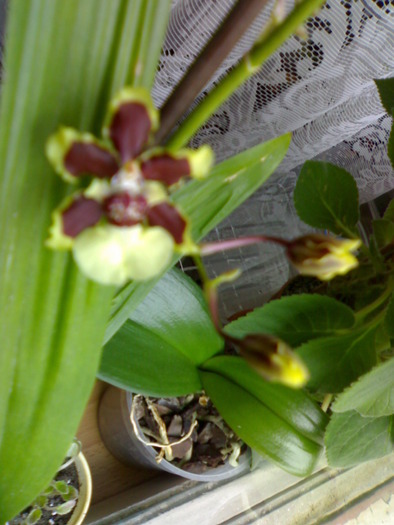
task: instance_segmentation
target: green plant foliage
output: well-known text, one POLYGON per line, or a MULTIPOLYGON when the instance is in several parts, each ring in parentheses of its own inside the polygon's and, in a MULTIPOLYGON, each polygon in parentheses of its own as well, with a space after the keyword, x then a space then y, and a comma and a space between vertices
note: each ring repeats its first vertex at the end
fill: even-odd
POLYGON ((201 363, 219 351, 223 346, 223 340, 216 332, 212 323, 200 288, 188 277, 180 271, 173 269, 162 279, 132 314, 130 318, 105 346, 98 376, 111 384, 143 394, 155 396, 177 396, 199 391, 201 387, 196 365, 201 363))
POLYGON ((356 225, 359 218, 358 195, 356 183, 352 176, 343 169, 328 163, 313 161, 307 161, 304 165, 298 178, 294 193, 294 201, 297 213, 302 220, 313 227, 321 229, 327 229, 334 233, 350 237, 357 236, 356 225))
POLYGON ((282 339, 291 346, 295 347, 309 340, 334 334, 337 330, 349 328, 354 324, 355 318, 352 310, 340 302, 326 296, 317 295, 300 294, 271 301, 263 306, 256 309, 244 316, 226 325, 225 331, 233 336, 242 337, 251 333, 264 333, 274 335, 282 339))
POLYGON ((300 346, 296 351, 303 360, 308 368, 311 376, 307 385, 311 390, 324 393, 336 393, 340 392, 354 381, 361 375, 367 372, 378 363, 374 345, 375 329, 353 332, 347 334, 315 339, 300 346))
POLYGON ((193 280, 180 270, 172 268, 159 282, 152 291, 132 313, 129 318, 136 323, 142 325, 175 347, 189 358, 194 364, 200 364, 223 348, 223 339, 214 328, 206 302, 200 288, 193 280))
POLYGON ((325 442, 326 446, 326 454, 329 465, 336 467, 350 467, 359 463, 384 456, 390 453, 393 449, 393 438, 392 434, 393 420, 393 416, 387 417, 372 418, 361 416, 356 410, 333 415, 327 427, 325 442))
POLYGON ((379 417, 394 414, 394 359, 392 359, 376 367, 368 373, 362 376, 353 384, 336 398, 335 402, 332 406, 332 410, 336 412, 344 412, 352 410, 357 410, 362 416, 379 417))
POLYGON ((376 240, 378 248, 383 248, 394 242, 394 222, 390 221, 386 219, 378 219, 373 221, 373 230, 374 236, 376 240))
POLYGON ((296 431, 305 437, 322 445, 325 428, 329 418, 304 391, 290 388, 277 383, 271 383, 261 378, 242 358, 233 356, 217 356, 204 363, 201 369, 219 374, 245 390, 268 408, 281 419, 292 427, 296 431))
MULTIPOLYGON (((379 93, 382 103, 388 114, 394 117, 394 78, 385 79, 375 80, 379 93)), ((388 144, 388 155, 390 159, 392 165, 394 168, 394 127, 392 124, 392 127, 388 144)))
POLYGON ((394 294, 393 294, 390 301, 386 311, 384 322, 385 327, 390 338, 394 338, 394 294))
MULTIPOLYGON (((279 165, 286 153, 290 143, 291 135, 287 134, 254 147, 240 154, 217 165, 207 179, 203 181, 191 181, 173 194, 173 200, 190 219, 192 228, 192 236, 197 241, 205 235, 215 226, 232 212, 266 181, 279 165)), ((131 283, 122 289, 114 299, 110 318, 105 337, 105 341, 109 340, 125 321, 133 310, 160 279, 156 279, 145 283, 131 283)))
POLYGON ((157 396, 178 396, 188 394, 200 390, 201 386, 195 364, 178 348, 167 342, 162 338, 143 326, 132 321, 128 320, 109 342, 105 345, 98 375, 103 380, 121 388, 146 395, 157 396))
POLYGON ((142 0, 115 1, 99 0, 39 0, 29 1, 17 0, 10 3, 7 21, 7 39, 4 69, 6 77, 1 94, 0 150, 0 226, 2 233, 0 268, 2 287, 1 297, 0 408, 0 523, 4 523, 29 504, 52 479, 75 433, 93 384, 100 357, 100 349, 113 291, 110 287, 101 287, 88 281, 80 275, 68 255, 50 252, 44 246, 52 211, 68 189, 53 172, 44 155, 44 146, 48 137, 60 125, 69 125, 96 133, 109 97, 125 83, 130 81, 130 72, 149 88, 154 75, 170 5, 170 1, 162 0, 150 17, 143 15, 147 2, 142 0), (149 40, 149 61, 135 74, 135 58, 140 56, 141 39, 149 40))
POLYGON ((223 418, 236 434, 252 448, 260 454, 268 458, 285 470, 295 475, 303 476, 308 474, 313 470, 321 450, 320 445, 306 438, 245 389, 219 374, 211 372, 201 371, 200 375, 204 389, 210 397, 223 418))

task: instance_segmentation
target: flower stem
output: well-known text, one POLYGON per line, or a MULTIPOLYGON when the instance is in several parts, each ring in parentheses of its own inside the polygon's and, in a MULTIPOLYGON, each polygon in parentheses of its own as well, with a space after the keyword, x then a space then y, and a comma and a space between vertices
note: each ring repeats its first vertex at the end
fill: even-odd
POLYGON ((302 0, 282 23, 271 23, 272 29, 265 31, 262 37, 258 42, 228 74, 204 99, 181 124, 168 141, 167 146, 172 149, 178 149, 185 145, 200 127, 214 112, 242 83, 259 70, 261 66, 304 22, 310 16, 321 6, 323 0, 302 0))
POLYGON ((381 306, 391 295, 393 291, 394 285, 394 280, 392 280, 387 283, 387 287, 384 291, 379 297, 369 304, 357 312, 355 313, 356 323, 361 324, 368 315, 373 312, 381 306))
POLYGON ((204 48, 174 90, 162 108, 160 117, 161 121, 160 128, 155 135, 155 143, 160 145, 171 132, 177 123, 191 106, 198 95, 209 81, 223 61, 231 51, 256 18, 260 12, 268 2, 268 0, 238 0, 234 7, 204 48))
POLYGON ((285 247, 289 244, 288 241, 279 238, 266 236, 250 236, 237 239, 232 239, 221 241, 209 243, 204 243, 200 244, 200 251, 201 255, 205 256, 210 255, 224 251, 265 242, 272 242, 281 245, 285 247))

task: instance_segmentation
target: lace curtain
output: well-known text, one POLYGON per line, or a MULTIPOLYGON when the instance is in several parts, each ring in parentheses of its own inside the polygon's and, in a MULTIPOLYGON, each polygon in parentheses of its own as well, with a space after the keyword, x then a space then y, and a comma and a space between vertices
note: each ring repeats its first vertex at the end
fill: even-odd
MULTIPOLYGON (((193 147, 207 142, 214 149, 218 162, 261 142, 291 131, 292 141, 288 154, 278 170, 259 191, 209 235, 209 239, 223 239, 258 232, 289 237, 299 235, 309 229, 297 219, 292 203, 292 194, 299 170, 306 160, 314 158, 328 161, 343 167, 357 179, 361 202, 367 202, 394 188, 394 173, 386 152, 391 122, 380 102, 373 79, 394 76, 394 3, 389 0, 329 0, 318 14, 306 24, 307 34, 290 38, 260 71, 234 94, 212 117, 190 142, 193 147)), ((161 106, 190 64, 234 4, 234 0, 176 0, 173 4, 169 27, 153 92, 156 103, 161 106)), ((222 317, 227 317, 239 310, 255 307, 267 299, 293 274, 279 248, 266 245, 262 247, 250 247, 211 257, 205 261, 212 276, 234 267, 242 267, 243 275, 235 284, 221 287, 222 317)), ((222 65, 217 74, 200 94, 201 99, 214 84, 249 49, 267 21, 274 2, 270 2, 222 65)), ((290 10, 295 2, 286 0, 286 9, 290 10)))

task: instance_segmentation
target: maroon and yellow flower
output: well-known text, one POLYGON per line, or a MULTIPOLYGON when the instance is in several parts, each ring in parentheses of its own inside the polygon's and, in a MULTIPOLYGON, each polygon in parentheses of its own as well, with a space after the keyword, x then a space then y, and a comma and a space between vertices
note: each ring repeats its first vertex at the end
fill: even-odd
POLYGON ((53 214, 53 220, 47 245, 54 249, 69 249, 82 272, 95 281, 105 284, 123 285, 129 280, 145 280, 158 275, 169 263, 175 250, 181 253, 192 253, 198 249, 190 237, 187 219, 171 201, 169 191, 177 185, 186 177, 203 178, 208 174, 213 160, 213 154, 209 147, 204 146, 196 150, 183 149, 175 152, 157 148, 145 150, 159 122, 159 116, 147 92, 142 89, 125 88, 111 101, 103 131, 103 140, 99 140, 91 134, 64 127, 48 139, 46 150, 47 156, 55 170, 67 183, 78 184, 88 176, 93 177, 92 183, 65 199, 53 214))

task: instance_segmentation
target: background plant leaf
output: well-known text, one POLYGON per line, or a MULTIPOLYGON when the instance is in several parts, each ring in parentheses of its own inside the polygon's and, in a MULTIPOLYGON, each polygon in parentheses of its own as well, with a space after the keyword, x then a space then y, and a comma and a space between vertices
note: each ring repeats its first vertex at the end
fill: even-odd
POLYGON ((275 335, 294 347, 309 340, 333 334, 337 330, 349 328, 354 324, 355 318, 352 310, 342 303, 326 296, 319 295, 299 294, 272 301, 225 326, 225 331, 233 336, 242 337, 251 333, 263 333, 275 335))
POLYGON ((315 401, 311 399, 305 391, 298 389, 293 389, 277 383, 266 381, 253 370, 241 357, 223 355, 214 357, 203 364, 201 369, 219 374, 245 390, 267 407, 281 419, 290 425, 295 430, 305 437, 317 443, 322 444, 326 425, 328 421, 328 417, 320 408, 315 401))
POLYGON ((223 340, 217 333, 212 323, 201 289, 187 276, 179 270, 172 269, 159 282, 140 305, 133 311, 129 319, 104 347, 99 373, 99 377, 110 383, 135 392, 158 396, 178 396, 201 390, 201 385, 196 366, 218 352, 224 345, 223 340))
POLYGON ((269 408, 262 403, 253 395, 233 382, 219 374, 211 372, 201 371, 200 375, 204 389, 210 397, 223 418, 238 436, 253 449, 263 456, 267 457, 285 470, 293 474, 301 476, 307 475, 313 470, 320 452, 321 448, 318 444, 306 438, 295 430, 269 408))
MULTIPOLYGON (((208 178, 203 181, 191 181, 173 194, 173 199, 190 219, 192 228, 192 235, 195 240, 199 240, 215 226, 232 212, 265 182, 278 166, 286 154, 291 138, 290 134, 286 134, 277 138, 254 147, 215 166, 208 178)), ((113 302, 111 314, 106 333, 105 341, 109 340, 125 321, 133 310, 154 286, 158 282, 159 278, 143 283, 131 283, 118 292, 113 302)))
POLYGON ((2 350, 0 354, 0 522, 4 523, 31 502, 49 483, 61 462, 75 433, 93 384, 98 366, 102 341, 113 289, 96 285, 80 275, 68 254, 52 252, 44 247, 51 213, 69 190, 54 173, 44 156, 44 145, 49 135, 61 124, 98 133, 108 98, 128 80, 130 71, 135 71, 134 50, 139 49, 142 33, 150 42, 150 72, 145 69, 143 83, 153 78, 170 6, 167 0, 160 1, 154 20, 140 17, 135 32, 129 32, 134 19, 146 3, 142 0, 115 1, 97 0, 37 0, 9 2, 4 70, 5 80, 2 86, 0 133, 0 226, 2 233, 0 268, 2 291, 0 299, 2 350), (127 40, 127 50, 122 47, 127 40))
MULTIPOLYGON (((394 78, 385 79, 375 80, 382 103, 388 114, 394 118, 394 78)), ((388 144, 388 155, 390 159, 392 165, 394 168, 394 126, 392 123, 392 126, 388 144)))
POLYGON ((299 175, 294 192, 294 201, 297 213, 304 222, 315 228, 326 229, 334 233, 350 237, 357 236, 356 225, 359 218, 358 189, 355 180, 346 170, 325 162, 313 161, 307 161, 303 166, 299 175))
POLYGON ((392 428, 393 426, 393 416, 375 418, 363 417, 356 411, 351 411, 338 414, 333 414, 327 428, 325 441, 327 458, 329 465, 336 467, 350 467, 359 463, 384 456, 392 452, 393 448, 392 428))
POLYGON ((387 330, 389 338, 394 338, 394 294, 392 294, 390 301, 387 308, 385 317, 384 321, 385 327, 387 330))
POLYGON ((394 358, 376 367, 368 373, 360 377, 358 381, 352 385, 337 397, 331 409, 335 412, 345 412, 351 410, 355 410, 364 416, 377 417, 390 415, 394 414, 394 358))
POLYGON ((362 332, 355 332, 343 335, 315 339, 300 346, 296 351, 309 369, 311 376, 307 387, 314 391, 326 393, 338 393, 377 364, 376 354, 374 345, 375 337, 375 328, 362 332))
POLYGON ((376 240, 378 248, 383 248, 394 242, 394 222, 390 221, 386 219, 378 219, 373 221, 373 230, 374 236, 376 240))
POLYGON ((179 349, 147 328, 128 319, 120 329, 104 347, 99 373, 100 378, 118 387, 137 393, 147 395, 163 397, 179 396, 202 390, 196 365, 179 349))

